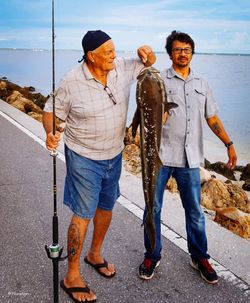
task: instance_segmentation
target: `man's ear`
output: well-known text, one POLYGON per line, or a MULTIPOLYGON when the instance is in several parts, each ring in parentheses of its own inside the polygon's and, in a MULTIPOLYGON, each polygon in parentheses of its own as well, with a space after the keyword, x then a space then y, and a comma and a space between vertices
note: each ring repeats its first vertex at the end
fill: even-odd
POLYGON ((90 50, 87 54, 87 58, 90 62, 94 62, 94 59, 93 54, 90 50))

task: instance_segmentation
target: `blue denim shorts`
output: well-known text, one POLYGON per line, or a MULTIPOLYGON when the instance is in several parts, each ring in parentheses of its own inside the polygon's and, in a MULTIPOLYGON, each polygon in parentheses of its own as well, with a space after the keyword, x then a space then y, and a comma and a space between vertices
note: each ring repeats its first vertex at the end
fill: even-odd
POLYGON ((120 195, 119 186, 119 179, 121 174, 122 158, 121 153, 114 158, 109 160, 92 160, 78 154, 71 150, 65 145, 65 151, 66 167, 67 171, 66 175, 64 193, 64 204, 70 208, 74 214, 83 218, 93 218, 97 208, 109 211, 112 210, 117 199, 120 195))

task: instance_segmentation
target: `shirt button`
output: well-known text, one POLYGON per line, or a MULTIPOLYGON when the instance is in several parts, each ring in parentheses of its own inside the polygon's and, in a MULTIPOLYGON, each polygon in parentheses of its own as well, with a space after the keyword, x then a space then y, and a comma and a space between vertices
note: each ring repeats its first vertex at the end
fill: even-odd
POLYGON ((189 122, 190 122, 190 119, 186 120, 189 122))
POLYGON ((186 97, 187 96, 190 94, 186 93, 186 97))

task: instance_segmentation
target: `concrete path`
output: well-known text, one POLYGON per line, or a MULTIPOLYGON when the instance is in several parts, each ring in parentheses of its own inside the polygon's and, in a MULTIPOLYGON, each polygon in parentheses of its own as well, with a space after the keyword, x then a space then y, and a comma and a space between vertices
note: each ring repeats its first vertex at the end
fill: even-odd
MULTIPOLYGON (((143 231, 140 226, 143 206, 143 199, 141 189, 141 180, 123 171, 121 182, 121 195, 114 210, 114 215, 111 227, 106 239, 103 252, 106 259, 115 263, 117 270, 117 274, 113 279, 108 280, 100 276, 89 266, 82 262, 82 272, 88 284, 98 294, 98 302, 172 302, 180 303, 185 302, 249 302, 250 298, 249 257, 249 241, 239 238, 216 224, 207 217, 207 225, 209 245, 209 252, 220 277, 218 285, 212 286, 204 282, 196 271, 192 269, 188 263, 190 258, 186 252, 185 230, 182 211, 178 195, 166 194, 165 206, 163 212, 163 256, 161 264, 154 277, 151 281, 142 281, 137 277, 138 266, 143 259, 143 231)), ((52 182, 52 159, 44 147, 44 134, 41 124, 19 111, 0 101, 0 159, 1 163, 0 176, 0 262, 1 266, 0 285, 0 302, 6 303, 41 302, 53 302, 52 279, 52 263, 46 256, 44 245, 51 244, 53 205, 52 182)), ((62 204, 63 187, 65 171, 64 157, 60 153, 57 159, 57 170, 58 204, 60 245, 66 247, 66 236, 71 214, 69 210, 62 204)), ((89 245, 92 228, 91 224, 82 256, 82 261, 89 245)), ((60 278, 62 280, 67 268, 67 261, 60 263, 60 278)), ((60 290, 60 302, 72 302, 62 290, 60 290)), ((64 152, 61 145, 60 151, 64 152)))

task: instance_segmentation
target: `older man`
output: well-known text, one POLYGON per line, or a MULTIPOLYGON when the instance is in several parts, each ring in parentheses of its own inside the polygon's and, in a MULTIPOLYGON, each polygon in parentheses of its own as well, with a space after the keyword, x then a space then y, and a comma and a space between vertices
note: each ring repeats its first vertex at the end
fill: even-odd
MULTIPOLYGON (((93 218, 94 228, 91 246, 84 260, 103 276, 109 278, 113 277, 116 273, 114 265, 107 262, 102 255, 101 248, 112 218, 112 210, 119 195, 119 187, 118 183, 121 171, 121 163, 124 137, 130 90, 132 84, 143 67, 152 65, 155 61, 155 56, 150 46, 142 46, 137 51, 139 58, 132 59, 116 58, 115 47, 111 37, 102 31, 88 31, 81 41, 84 51, 83 62, 67 74, 61 82, 56 92, 55 103, 56 116, 65 121, 66 125, 64 136, 66 165, 67 170, 64 193, 64 203, 74 212, 68 231, 68 271, 64 279, 60 284, 65 291, 75 302, 92 302, 96 300, 96 295, 87 286, 80 274, 80 257, 89 222, 93 218)), ((43 123, 47 136, 46 144, 49 151, 57 148, 60 137, 60 133, 52 134, 53 123, 52 102, 50 98, 44 107, 43 123)))

